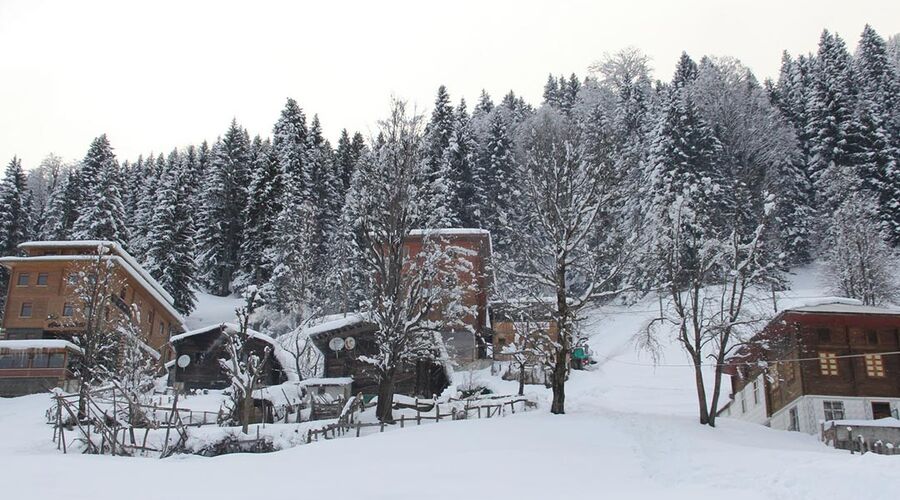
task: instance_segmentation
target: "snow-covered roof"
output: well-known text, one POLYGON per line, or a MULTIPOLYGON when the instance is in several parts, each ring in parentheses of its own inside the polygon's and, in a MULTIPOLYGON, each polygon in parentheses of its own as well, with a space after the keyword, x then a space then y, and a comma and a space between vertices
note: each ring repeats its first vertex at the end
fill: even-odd
MULTIPOLYGON (((278 361, 288 380, 296 382, 299 377, 292 368, 294 362, 290 353, 270 336, 248 328, 247 333, 248 337, 260 340, 272 346, 272 353, 278 361)), ((223 323, 216 323, 170 337, 169 343, 173 344, 186 338, 197 335, 207 333, 220 328, 225 328, 230 333, 235 333, 240 331, 240 326, 233 323, 225 322, 223 323)))
MULTIPOLYGON (((111 258, 120 264, 133 279, 142 285, 167 311, 171 315, 184 326, 184 318, 174 307, 174 298, 126 251, 116 242, 104 240, 73 240, 69 241, 31 241, 19 244, 18 248, 24 249, 31 248, 70 248, 107 247, 117 254, 103 258, 111 258)), ((75 260, 90 260, 96 258, 91 255, 54 255, 50 256, 16 257, 6 257, 0 258, 0 262, 66 261, 75 260)))
POLYGON ((73 343, 65 340, 57 339, 31 339, 27 340, 0 340, 0 349, 6 349, 15 351, 24 350, 47 349, 65 349, 80 353, 84 353, 82 349, 73 343))
POLYGON ((365 313, 350 313, 345 316, 341 316, 334 319, 328 320, 322 322, 304 329, 304 333, 310 336, 314 336, 322 333, 331 331, 345 327, 363 323, 369 321, 369 315, 365 313))
POLYGON ((826 421, 826 429, 836 426, 863 427, 879 427, 900 428, 900 420, 892 417, 889 417, 876 420, 844 420, 826 421))
POLYGON ((415 229, 410 231, 409 236, 436 235, 485 235, 489 237, 490 233, 487 229, 471 228, 438 228, 430 229, 427 228, 423 229, 415 229))
POLYGON ((836 297, 827 297, 813 302, 790 307, 784 310, 796 312, 831 313, 858 314, 900 315, 900 309, 894 309, 863 305, 861 301, 853 299, 836 297))
POLYGON ((311 378, 302 380, 298 384, 302 386, 340 386, 352 384, 353 380, 352 377, 332 377, 330 378, 311 378))

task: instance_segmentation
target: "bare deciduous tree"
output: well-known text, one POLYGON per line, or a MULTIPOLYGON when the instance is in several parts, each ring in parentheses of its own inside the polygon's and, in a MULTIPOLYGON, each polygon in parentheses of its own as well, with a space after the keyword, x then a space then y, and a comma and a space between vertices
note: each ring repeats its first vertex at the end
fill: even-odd
POLYGON ((250 317, 255 309, 258 291, 255 286, 250 286, 245 292, 246 305, 236 310, 239 328, 236 332, 223 326, 222 330, 225 337, 226 358, 218 360, 231 381, 231 400, 232 408, 237 415, 244 434, 249 434, 249 425, 253 411, 253 391, 259 387, 260 382, 264 376, 267 361, 272 348, 267 345, 260 354, 250 343, 249 326, 250 317))
POLYGON ((458 322, 465 312, 460 302, 462 292, 457 279, 458 265, 463 265, 466 260, 452 258, 453 250, 441 240, 440 232, 430 232, 432 214, 422 209, 418 180, 422 163, 422 117, 408 114, 405 103, 394 100, 389 119, 380 123, 380 133, 371 150, 364 155, 353 178, 347 201, 355 219, 356 240, 370 296, 364 304, 377 328, 375 335, 376 355, 359 359, 374 366, 379 379, 377 415, 380 420, 391 422, 395 376, 404 364, 416 360, 436 358, 441 350, 440 331, 458 322), (405 243, 413 230, 422 227, 422 248, 413 256, 405 243))

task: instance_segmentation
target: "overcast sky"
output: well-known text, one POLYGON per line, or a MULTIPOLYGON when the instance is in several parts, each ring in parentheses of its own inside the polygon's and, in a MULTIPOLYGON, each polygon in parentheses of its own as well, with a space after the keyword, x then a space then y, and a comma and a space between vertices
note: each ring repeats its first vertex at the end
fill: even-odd
POLYGON ((309 115, 318 112, 328 137, 334 142, 342 127, 368 134, 386 111, 391 94, 408 99, 423 109, 429 109, 438 84, 446 84, 454 101, 464 96, 472 105, 483 87, 497 100, 510 89, 538 105, 548 72, 584 75, 589 64, 608 53, 633 44, 650 56, 657 77, 668 79, 682 49, 697 59, 704 54, 736 56, 762 78, 777 74, 782 49, 797 53, 813 51, 823 27, 839 33, 853 49, 867 21, 885 38, 900 31, 900 1, 846 1, 614 1, 373 1, 261 2, 72 1, 0 0, 0 164, 18 154, 29 168, 53 151, 66 159, 82 158, 93 137, 106 132, 121 160, 215 138, 224 132, 233 116, 253 134, 269 135, 287 96, 295 98, 309 115))

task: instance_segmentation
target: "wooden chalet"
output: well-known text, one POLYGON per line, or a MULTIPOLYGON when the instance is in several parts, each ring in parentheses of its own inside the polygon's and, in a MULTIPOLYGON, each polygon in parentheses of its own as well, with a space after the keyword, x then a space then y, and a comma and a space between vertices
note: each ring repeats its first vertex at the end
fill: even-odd
MULTIPOLYGON (((450 249, 454 251, 457 258, 467 262, 467 266, 458 266, 457 278, 466 289, 462 299, 463 304, 474 312, 463 318, 462 327, 441 333, 450 356, 458 365, 464 365, 486 357, 489 337, 488 296, 492 281, 490 262, 492 250, 489 231, 482 229, 460 228, 413 230, 403 243, 409 260, 415 259, 421 251, 426 238, 432 238, 444 249, 450 249)), ((439 317, 445 312, 439 308, 433 312, 433 316, 439 317)))
POLYGON ((728 362, 732 385, 731 401, 719 414, 751 421, 781 429, 815 433, 820 432, 822 422, 847 419, 868 420, 896 416, 900 401, 900 316, 900 310, 863 306, 856 301, 842 300, 837 302, 797 307, 783 311, 728 362))
MULTIPOLYGON (((377 395, 378 381, 377 376, 371 365, 359 359, 360 356, 373 356, 377 354, 373 337, 377 330, 375 325, 366 319, 364 315, 354 314, 345 317, 325 322, 307 329, 307 333, 314 344, 323 353, 324 363, 324 377, 328 379, 341 379, 347 377, 352 379, 351 394, 361 393, 368 398, 377 395), (330 348, 339 342, 343 345, 337 350, 330 348)), ((443 391, 449 384, 449 378, 444 364, 423 360, 404 365, 397 375, 395 387, 396 393, 417 397, 430 397, 443 391)))
POLYGON ((515 300, 517 301, 498 302, 491 304, 491 335, 493 359, 500 361, 508 361, 511 355, 503 353, 507 346, 514 344, 517 334, 530 336, 533 344, 537 344, 545 339, 554 341, 558 339, 558 325, 552 318, 548 309, 549 305, 545 302, 533 300, 515 300))
POLYGON ((132 310, 138 312, 142 341, 165 357, 169 354, 165 348, 171 334, 183 331, 183 318, 174 307, 174 298, 116 242, 97 240, 75 241, 36 241, 20 244, 18 248, 25 255, 1 257, 0 262, 10 274, 0 339, 10 341, 66 341, 64 349, 55 344, 17 344, 32 346, 2 355, 11 357, 0 363, 0 397, 43 391, 54 376, 58 387, 71 377, 68 370, 45 378, 49 370, 58 370, 58 358, 52 354, 64 355, 67 367, 77 360, 78 352, 70 341, 86 328, 75 293, 77 273, 101 258, 114 264, 115 281, 120 287, 111 298, 110 315, 131 315, 132 310), (52 355, 44 368, 44 353, 52 355))
MULTIPOLYGON (((182 390, 213 389, 223 389, 229 387, 231 382, 219 360, 228 358, 225 331, 232 333, 239 332, 239 326, 229 323, 212 325, 173 336, 170 341, 174 356, 167 366, 169 373, 169 385, 182 390), (181 367, 176 362, 183 356, 187 356, 188 366, 181 367)), ((271 337, 249 329, 247 342, 248 348, 258 355, 265 357, 263 385, 268 386, 279 384, 288 381, 290 372, 286 367, 291 366, 289 356, 271 337)))

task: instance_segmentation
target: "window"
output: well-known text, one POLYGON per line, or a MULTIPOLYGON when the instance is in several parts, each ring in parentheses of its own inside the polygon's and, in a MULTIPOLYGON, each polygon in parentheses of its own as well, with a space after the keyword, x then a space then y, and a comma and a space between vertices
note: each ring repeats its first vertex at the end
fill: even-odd
POLYGON ((165 326, 163 322, 160 322, 159 325, 158 330, 158 334, 161 336, 163 336, 165 331, 165 326))
POLYGON ((49 354, 35 354, 32 359, 31 368, 47 368, 49 361, 49 354))
POLYGON ((820 342, 827 343, 831 341, 831 331, 827 328, 818 328, 817 331, 818 341, 820 342))
POLYGON ((885 373, 882 356, 878 354, 867 354, 865 357, 866 374, 870 377, 884 377, 885 373))
POLYGON ((119 294, 119 298, 124 301, 126 297, 126 288, 123 286, 120 290, 119 294))
POLYGON ((827 421, 840 420, 844 420, 844 407, 843 402, 839 401, 824 401, 823 404, 824 408, 825 420, 827 421))
POLYGON ((61 368, 65 366, 65 355, 61 353, 53 353, 55 354, 50 354, 48 362, 48 368, 61 368))
POLYGON ((21 354, 10 354, 0 355, 0 369, 6 369, 27 368, 27 359, 25 355, 20 353, 21 354))
POLYGON ((797 409, 796 407, 789 409, 789 429, 787 430, 794 431, 799 431, 799 419, 797 409))
POLYGON ((29 283, 29 273, 19 273, 17 279, 17 283, 16 281, 17 286, 27 286, 29 283))
POLYGON ((825 352, 819 353, 820 369, 822 375, 838 375, 838 365, 836 355, 835 353, 825 352))
POLYGON ((773 389, 778 387, 780 384, 780 379, 779 366, 776 362, 769 367, 769 379, 773 389))
POLYGON ((758 378, 753 381, 752 387, 753 391, 753 401, 754 405, 758 405, 759 403, 759 380, 758 378))
POLYGON ((892 416, 891 406, 889 402, 871 402, 873 419, 876 420, 883 418, 887 418, 892 416))
POLYGON ((39 273, 37 277, 37 285, 40 286, 47 286, 48 284, 48 273, 39 273))
POLYGON ((878 336, 876 331, 874 330, 867 330, 866 333, 867 343, 870 345, 877 345, 878 343, 878 336))
POLYGON ((21 306, 20 313, 20 317, 25 318, 30 318, 32 315, 32 303, 30 302, 23 302, 21 306))
POLYGON ((73 316, 74 311, 73 309, 73 305, 70 303, 66 303, 63 305, 62 316, 65 317, 69 317, 73 316))
POLYGON ((155 318, 155 310, 151 310, 148 316, 150 328, 150 332, 152 335, 152 330, 155 318))

